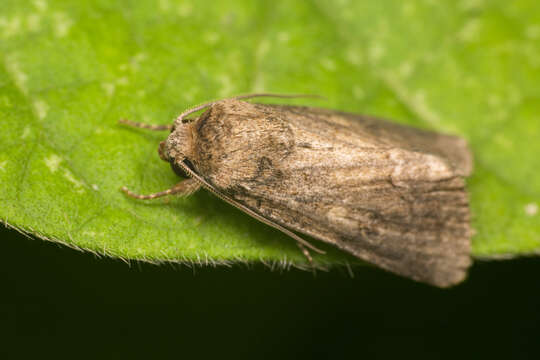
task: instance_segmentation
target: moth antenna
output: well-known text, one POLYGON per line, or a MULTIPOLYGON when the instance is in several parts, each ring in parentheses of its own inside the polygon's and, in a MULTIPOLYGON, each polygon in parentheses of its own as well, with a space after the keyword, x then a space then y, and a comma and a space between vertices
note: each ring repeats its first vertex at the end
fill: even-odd
POLYGON ((143 123, 139 122, 135 122, 127 119, 121 119, 118 121, 120 124, 124 124, 133 127, 146 129, 154 131, 171 131, 173 126, 171 125, 156 125, 143 123))
MULTIPOLYGON (((320 254, 326 254, 326 252, 319 249, 290 230, 272 221, 267 219, 245 206, 237 202, 231 198, 217 191, 207 182, 184 163, 178 163, 188 175, 191 176, 192 180, 196 181, 203 187, 221 199, 263 223, 268 225, 284 233, 297 241, 297 244, 310 249, 320 254)), ((311 264, 312 259, 308 251, 306 256, 310 262, 311 264)))
POLYGON ((248 94, 240 95, 230 98, 233 99, 246 99, 258 97, 266 97, 287 98, 313 98, 326 99, 326 97, 320 95, 308 94, 285 94, 265 93, 255 93, 251 94, 248 94))
POLYGON ((316 98, 327 99, 324 97, 319 95, 303 94, 284 94, 262 93, 254 93, 252 94, 247 94, 213 101, 205 103, 189 109, 180 114, 177 119, 178 122, 182 121, 185 117, 195 112, 199 111, 208 107, 214 104, 219 101, 226 100, 231 100, 248 99, 258 97, 265 97, 288 98, 299 98, 303 97, 310 98, 316 98))
POLYGON ((187 196, 198 190, 201 186, 196 180, 192 179, 188 179, 178 183, 171 188, 164 191, 146 195, 136 194, 131 191, 124 186, 120 190, 124 192, 127 196, 138 199, 142 200, 146 200, 153 199, 169 195, 178 194, 182 196, 187 196))

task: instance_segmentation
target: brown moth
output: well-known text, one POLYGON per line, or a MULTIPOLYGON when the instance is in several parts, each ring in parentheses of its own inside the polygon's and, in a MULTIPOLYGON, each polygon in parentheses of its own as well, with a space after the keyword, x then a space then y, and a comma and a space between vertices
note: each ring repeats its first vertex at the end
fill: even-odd
POLYGON ((247 103, 240 99, 259 96, 277 96, 270 94, 255 94, 207 103, 180 114, 173 126, 153 126, 122 120, 125 124, 156 130, 171 130, 167 140, 160 143, 159 152, 161 159, 170 163, 175 173, 189 177, 168 190, 150 195, 137 195, 124 188, 126 194, 137 199, 151 199, 170 194, 189 195, 202 187, 257 219, 280 230, 294 239, 311 262, 308 248, 320 251, 294 232, 301 233, 335 246, 361 259, 397 274, 440 287, 447 287, 463 281, 470 263, 470 228, 468 199, 464 178, 472 172, 472 156, 464 139, 409 127, 372 117, 310 107, 247 103), (185 116, 206 108, 200 116, 190 119, 185 116))

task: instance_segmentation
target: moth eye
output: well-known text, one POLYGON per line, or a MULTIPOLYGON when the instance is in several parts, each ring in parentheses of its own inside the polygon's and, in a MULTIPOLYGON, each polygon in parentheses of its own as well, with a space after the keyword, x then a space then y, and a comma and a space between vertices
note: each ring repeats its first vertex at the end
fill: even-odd
POLYGON ((195 171, 195 169, 191 161, 187 159, 184 159, 183 163, 190 169, 194 171, 195 171))
POLYGON ((171 167, 176 174, 181 177, 185 178, 189 178, 189 177, 183 168, 182 168, 177 164, 176 163, 174 159, 171 159, 170 162, 171 167))

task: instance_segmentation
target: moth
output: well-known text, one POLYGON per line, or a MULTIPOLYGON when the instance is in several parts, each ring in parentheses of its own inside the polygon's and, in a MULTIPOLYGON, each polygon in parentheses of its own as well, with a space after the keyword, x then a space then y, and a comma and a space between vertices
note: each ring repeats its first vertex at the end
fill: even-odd
POLYGON ((464 280, 470 265, 470 214, 465 179, 472 171, 472 156, 466 141, 459 137, 413 128, 373 117, 311 107, 252 103, 241 100, 260 96, 293 97, 288 95, 252 94, 207 103, 183 112, 172 125, 150 125, 121 120, 125 124, 152 130, 167 130, 171 133, 159 146, 159 155, 179 175, 186 178, 167 190, 149 195, 138 195, 123 187, 128 196, 139 199, 152 199, 167 195, 188 195, 203 188, 255 218, 289 235, 311 262, 310 250, 322 252, 298 234, 302 234, 330 244, 358 258, 405 277, 440 287, 452 286, 464 280), (201 110, 206 110, 198 116, 187 117, 201 110))

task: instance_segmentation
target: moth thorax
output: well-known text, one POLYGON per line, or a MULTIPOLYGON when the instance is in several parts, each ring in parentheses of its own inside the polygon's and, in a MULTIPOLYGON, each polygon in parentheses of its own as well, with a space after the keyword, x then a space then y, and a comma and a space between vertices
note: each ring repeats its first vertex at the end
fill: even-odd
POLYGON ((180 162, 187 158, 192 158, 193 152, 193 148, 192 123, 181 123, 176 126, 174 131, 170 134, 165 143, 164 148, 164 152, 170 160, 175 160, 180 162))

